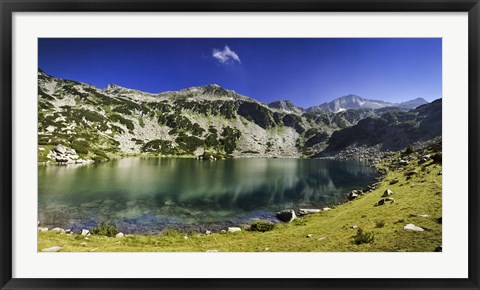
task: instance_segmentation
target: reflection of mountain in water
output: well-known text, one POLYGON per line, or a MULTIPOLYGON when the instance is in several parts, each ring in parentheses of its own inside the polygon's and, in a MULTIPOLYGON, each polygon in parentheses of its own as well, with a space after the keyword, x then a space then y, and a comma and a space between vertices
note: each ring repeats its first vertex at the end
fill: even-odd
MULTIPOLYGON (((138 218, 142 216, 168 216, 167 222, 174 220, 181 223, 219 222, 223 220, 257 211, 274 211, 289 207, 321 206, 343 200, 346 191, 363 186, 372 181, 376 170, 354 161, 312 160, 290 159, 240 159, 216 161, 201 161, 189 159, 151 159, 130 158, 112 162, 76 168, 62 167, 39 167, 39 202, 40 212, 47 216, 52 209, 59 206, 75 208, 76 215, 85 215, 110 219, 138 218)), ((63 219, 73 219, 72 215, 63 219)))

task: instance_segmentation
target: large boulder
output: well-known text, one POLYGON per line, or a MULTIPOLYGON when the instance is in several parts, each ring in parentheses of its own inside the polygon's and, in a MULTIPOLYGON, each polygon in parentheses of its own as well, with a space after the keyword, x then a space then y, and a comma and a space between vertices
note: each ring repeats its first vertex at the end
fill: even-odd
POLYGON ((289 209, 291 210, 285 210, 278 212, 277 211, 276 217, 283 222, 287 222, 288 223, 293 221, 296 217, 294 210, 289 209))
POLYGON ((352 190, 347 196, 348 200, 352 200, 356 198, 361 195, 363 195, 363 191, 359 190, 352 190))
POLYGON ((383 194, 382 197, 387 197, 391 195, 392 194, 394 193, 389 189, 386 189, 383 194))
POLYGON ((58 153, 63 154, 65 154, 67 150, 66 147, 61 144, 58 144, 53 150, 58 153))

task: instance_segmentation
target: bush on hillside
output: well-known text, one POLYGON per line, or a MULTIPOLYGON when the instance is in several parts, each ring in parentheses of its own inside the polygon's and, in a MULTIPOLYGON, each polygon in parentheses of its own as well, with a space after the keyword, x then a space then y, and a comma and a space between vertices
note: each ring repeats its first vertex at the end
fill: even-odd
POLYGON ((362 244, 373 243, 374 241, 374 233, 364 232, 360 227, 357 231, 357 233, 354 237, 354 240, 355 244, 359 245, 362 244))

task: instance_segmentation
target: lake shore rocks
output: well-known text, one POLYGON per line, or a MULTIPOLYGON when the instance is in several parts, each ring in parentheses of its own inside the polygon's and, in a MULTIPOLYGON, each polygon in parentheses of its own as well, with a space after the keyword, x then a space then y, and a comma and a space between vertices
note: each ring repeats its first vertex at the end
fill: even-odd
POLYGON ((295 210, 288 209, 290 210, 285 210, 278 212, 277 211, 276 217, 283 222, 287 223, 292 222, 295 218, 296 220, 296 215, 294 211, 295 210))
POLYGON ((312 214, 321 212, 321 209, 300 209, 297 211, 297 215, 300 216, 302 216, 312 214))
POLYGON ((237 227, 228 227, 227 232, 232 233, 241 232, 241 228, 237 227))
MULTIPOLYGON (((95 161, 91 160, 88 160, 80 159, 80 157, 74 148, 69 148, 61 144, 57 144, 48 154, 46 157, 51 161, 56 163, 57 165, 80 164, 85 164, 92 163, 95 161)), ((44 147, 43 150, 45 150, 44 147)))

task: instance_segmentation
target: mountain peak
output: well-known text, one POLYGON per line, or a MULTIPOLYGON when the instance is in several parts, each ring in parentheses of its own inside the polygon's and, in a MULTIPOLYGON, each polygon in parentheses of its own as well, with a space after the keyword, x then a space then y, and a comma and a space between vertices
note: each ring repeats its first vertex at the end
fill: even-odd
POLYGON ((103 90, 109 91, 121 89, 127 89, 127 88, 114 84, 108 84, 106 88, 103 90))
POLYGON ((269 108, 277 109, 282 111, 286 113, 298 113, 300 114, 304 112, 304 109, 296 106, 289 100, 282 100, 280 101, 275 101, 267 104, 269 108))

